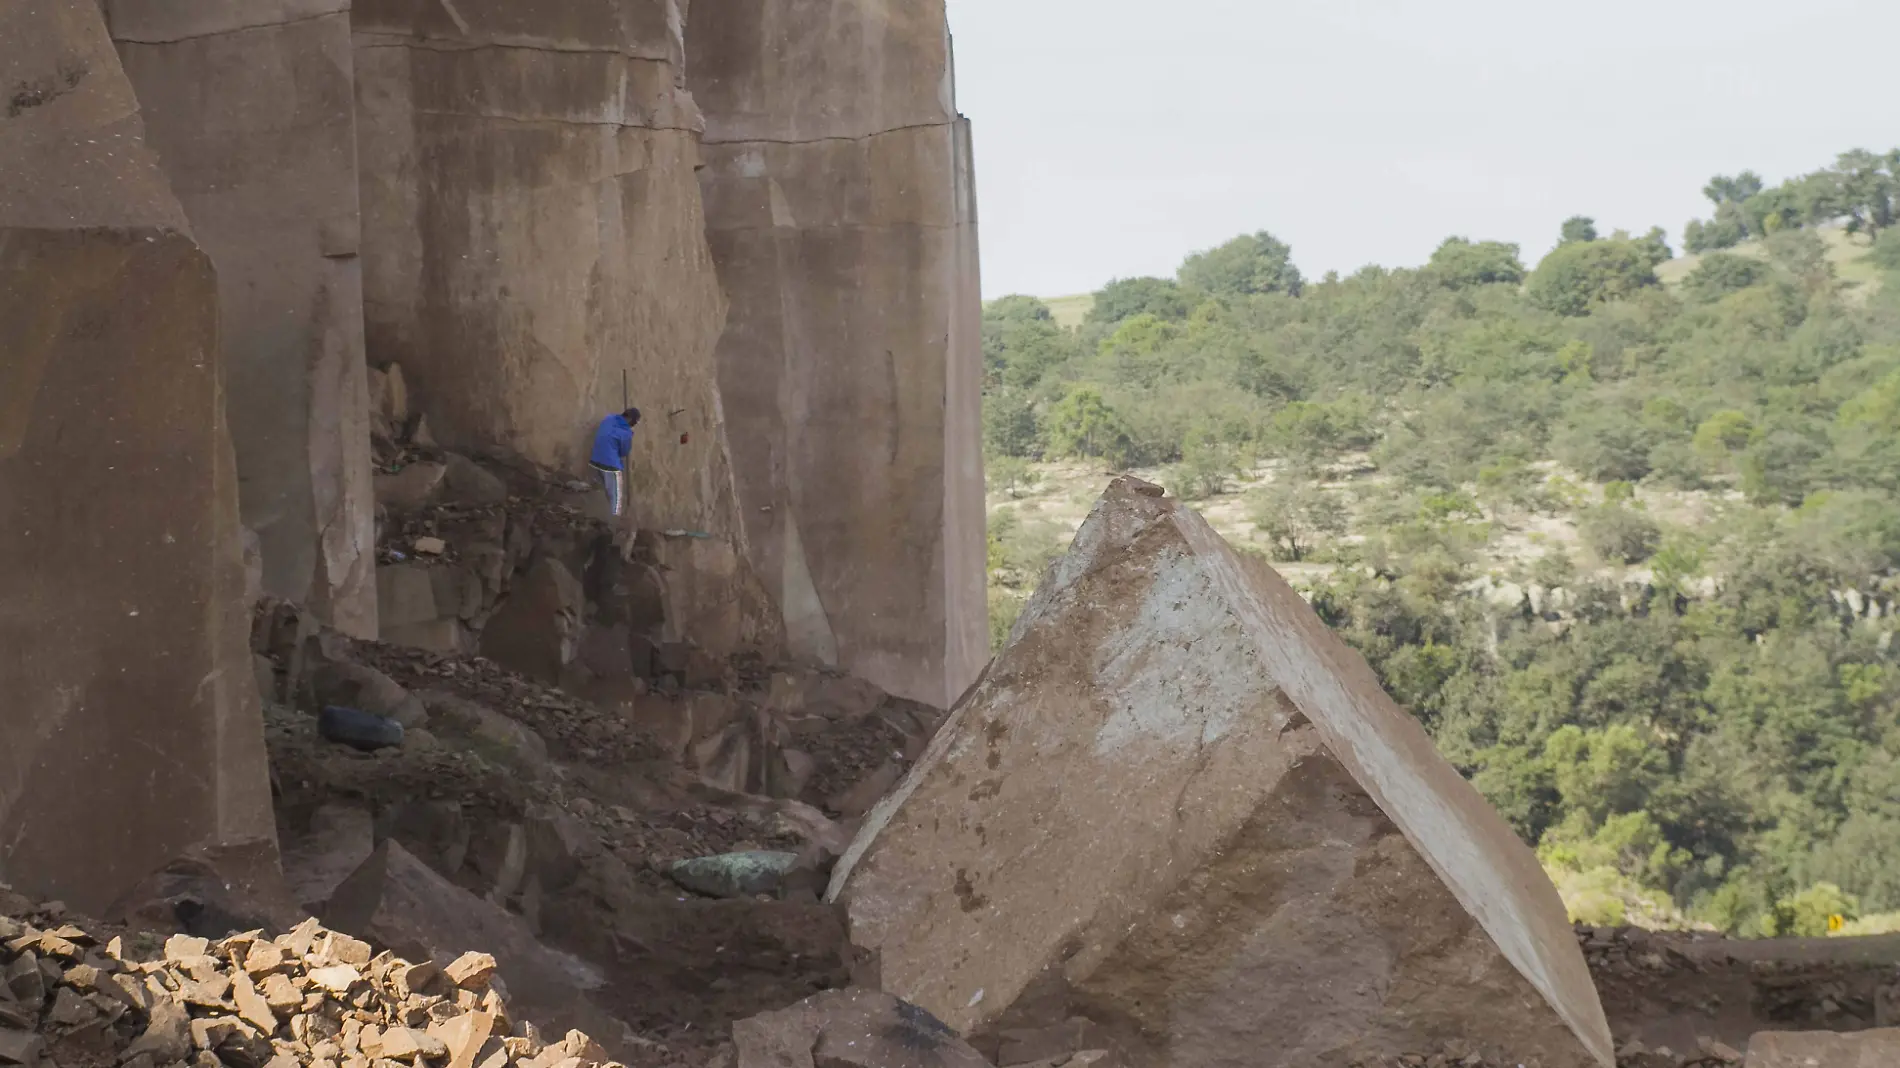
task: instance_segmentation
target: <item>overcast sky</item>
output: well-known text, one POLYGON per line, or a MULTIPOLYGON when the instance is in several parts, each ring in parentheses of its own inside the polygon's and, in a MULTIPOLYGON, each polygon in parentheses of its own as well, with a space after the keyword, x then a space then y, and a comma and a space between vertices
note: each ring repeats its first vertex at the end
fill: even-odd
POLYGON ((1562 218, 1592 214, 1603 231, 1664 226, 1678 248, 1683 222, 1705 212, 1699 189, 1711 175, 1753 168, 1772 181, 1826 164, 1843 148, 1900 146, 1900 93, 1895 90, 1891 49, 1900 37, 1900 3, 1893 0, 1590 0, 948 0, 957 53, 959 106, 975 123, 985 296, 1089 292, 1115 276, 1171 274, 1186 253, 1262 228, 1289 242, 1306 274, 1421 263, 1446 235, 1520 242, 1530 263, 1553 245, 1562 218))

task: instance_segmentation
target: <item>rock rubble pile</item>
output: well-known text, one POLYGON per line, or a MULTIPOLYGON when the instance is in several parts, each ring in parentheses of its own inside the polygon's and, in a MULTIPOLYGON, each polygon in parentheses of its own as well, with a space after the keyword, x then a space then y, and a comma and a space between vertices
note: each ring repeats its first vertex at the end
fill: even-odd
POLYGON ((0 1064, 37 1068, 179 1068, 604 1068, 614 1063, 605 1049, 578 1030, 553 1040, 510 1012, 495 957, 472 951, 445 963, 409 961, 309 919, 275 938, 257 930, 214 940, 177 933, 161 942, 149 935, 113 934, 65 919, 60 905, 25 907, 16 899, 0 917, 0 954, 5 982, 0 989, 0 1064))

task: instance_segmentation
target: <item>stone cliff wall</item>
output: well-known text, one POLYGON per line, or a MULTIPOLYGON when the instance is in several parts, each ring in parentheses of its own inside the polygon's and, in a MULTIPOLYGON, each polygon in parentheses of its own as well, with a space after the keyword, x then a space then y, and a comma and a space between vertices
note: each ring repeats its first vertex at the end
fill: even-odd
POLYGON ((358 0, 353 8, 368 348, 372 364, 399 362, 440 443, 463 451, 514 455, 581 475, 596 421, 622 407, 623 375, 645 415, 629 471, 633 522, 741 537, 713 355, 726 312, 709 253, 697 184, 699 116, 681 85, 683 18, 674 0, 578 0, 557 6, 490 0, 421 4, 392 0, 358 0))
POLYGON ((731 309, 718 358, 740 493, 755 565, 780 600, 793 647, 908 697, 946 706, 975 676, 987 655, 979 398, 980 352, 974 199, 967 126, 956 115, 949 40, 941 2, 893 5, 875 0, 698 0, 687 33, 689 85, 706 116, 704 188, 711 243, 731 309))
POLYGON ((137 105, 95 0, 39 0, 0 8, 0 178, 0 504, 0 807, 0 880, 95 911, 188 846, 273 838, 260 715, 247 650, 235 464, 225 424, 215 277, 144 139, 137 105))
POLYGON ((363 334, 349 0, 110 0, 107 9, 113 34, 145 117, 147 136, 219 278, 222 334, 243 519, 260 537, 266 592, 308 605, 330 624, 359 637, 377 635, 373 516, 363 334))

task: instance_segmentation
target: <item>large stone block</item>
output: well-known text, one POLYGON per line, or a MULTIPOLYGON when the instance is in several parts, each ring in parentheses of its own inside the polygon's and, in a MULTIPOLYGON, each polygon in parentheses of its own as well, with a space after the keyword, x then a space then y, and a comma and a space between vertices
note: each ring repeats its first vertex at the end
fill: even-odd
POLYGON ((847 903, 854 941, 881 954, 884 987, 964 1030, 1086 1017, 1117 1031, 1138 1065, 1304 1067, 1449 1047, 1554 1068, 1611 1063, 1610 1033, 1560 900, 1529 850, 1383 691, 1364 661, 1342 644, 1269 567, 1233 552, 1199 516, 1144 484, 1118 479, 1030 602, 1011 639, 895 794, 876 808, 834 874, 830 895, 847 903))
POLYGON ((0 392, 0 743, 0 880, 95 913, 191 847, 274 842, 258 696, 250 668, 236 483, 219 358, 216 280, 143 137, 143 125, 96 0, 0 5, 0 82, 11 94, 0 112, 0 392))
POLYGON ((951 58, 941 2, 901 5, 851 0, 731 0, 695 7, 688 36, 690 85, 706 116, 704 188, 711 245, 732 310, 719 349, 719 370, 752 560, 781 606, 793 652, 846 668, 898 694, 944 707, 975 677, 987 655, 979 401, 981 369, 975 211, 967 127, 955 113, 951 58))
POLYGON ((677 0, 576 0, 556 5, 528 5, 515 0, 458 0, 453 4, 358 0, 353 8, 368 346, 373 364, 400 363, 412 396, 442 446, 475 455, 504 452, 581 475, 597 421, 623 406, 623 382, 644 414, 629 467, 630 526, 690 529, 741 538, 713 355, 726 310, 708 248, 697 184, 699 114, 679 84, 682 16, 677 0))
POLYGON ((372 490, 358 239, 356 147, 348 0, 111 0, 105 5, 122 61, 142 106, 149 139, 189 219, 194 234, 217 268, 231 432, 236 451, 243 522, 261 539, 265 592, 303 604, 337 629, 364 639, 377 637, 372 490))

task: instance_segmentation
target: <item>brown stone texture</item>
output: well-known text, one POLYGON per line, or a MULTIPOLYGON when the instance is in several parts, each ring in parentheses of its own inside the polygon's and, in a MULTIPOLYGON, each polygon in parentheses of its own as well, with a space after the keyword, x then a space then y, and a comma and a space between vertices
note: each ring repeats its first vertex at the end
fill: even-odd
POLYGON ((1748 1045, 1745 1068, 1889 1068, 1900 1063, 1900 1029, 1877 1029, 1848 1034, 1822 1032, 1761 1032, 1752 1037, 1748 1045))
POLYGON ((243 522, 261 538, 265 593, 303 603, 340 630, 361 638, 377 636, 373 511, 358 239, 356 144, 348 0, 109 0, 106 7, 115 42, 144 112, 148 139, 219 277, 222 340, 243 522))
POLYGON ((973 680, 987 656, 980 423, 980 312, 969 130, 956 112, 942 0, 900 5, 874 0, 698 0, 687 32, 689 84, 707 119, 701 180, 713 253, 732 309, 719 348, 719 368, 752 560, 783 609, 792 652, 842 667, 900 695, 945 707, 973 680))
POLYGON ((224 417, 215 278, 144 139, 137 105, 95 0, 46 0, 0 6, 0 148, 0 436, 0 759, 0 880, 97 911, 191 846, 273 838, 258 699, 249 660, 236 477, 224 417))
POLYGON ((876 808, 834 874, 830 895, 847 903, 855 942, 880 954, 884 987, 964 1030, 1086 1017, 1117 1031, 1136 1065, 1326 1067, 1455 1043, 1466 1052, 1552 1068, 1611 1063, 1610 1033, 1560 900, 1527 847, 1435 750, 1421 728, 1386 696, 1364 661, 1345 647, 1271 569, 1230 549, 1198 515, 1133 480, 1117 480, 1032 600, 1006 648, 969 693, 899 790, 876 808), (1272 1044, 1261 1045, 1260 1020, 1275 1020, 1272 1044))
POLYGON ((363 865, 335 888, 322 916, 327 925, 415 960, 453 961, 469 952, 492 953, 514 1004, 548 1027, 584 1027, 605 1038, 612 1034, 585 994, 605 982, 595 967, 539 943, 523 919, 458 887, 415 858, 394 841, 384 841, 363 865))
POLYGON ((734 1023, 734 1068, 990 1068, 988 1061, 930 1013, 885 994, 859 988, 823 993, 787 1008, 734 1023))
POLYGON ((676 0, 576 0, 556 5, 487 0, 418 4, 404 0, 357 0, 353 7, 367 340, 371 365, 401 364, 411 397, 441 446, 475 454, 508 454, 583 475, 595 427, 604 414, 623 408, 623 378, 646 418, 636 432, 628 476, 630 526, 689 529, 740 537, 713 355, 726 310, 710 257, 697 181, 699 115, 680 83, 683 20, 676 0))

